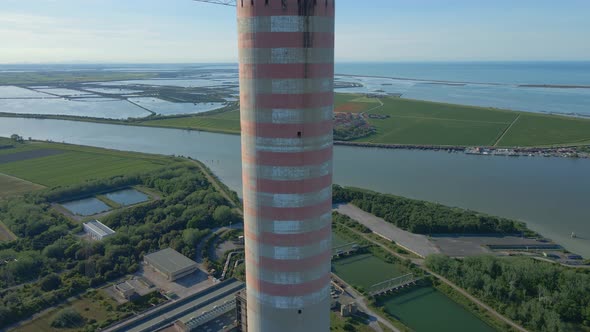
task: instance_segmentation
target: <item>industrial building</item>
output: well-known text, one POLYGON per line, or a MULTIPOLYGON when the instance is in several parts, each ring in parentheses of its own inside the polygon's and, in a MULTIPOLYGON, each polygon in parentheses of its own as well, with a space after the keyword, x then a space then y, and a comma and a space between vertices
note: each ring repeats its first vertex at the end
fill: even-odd
POLYGON ((239 291, 236 295, 236 324, 238 331, 243 332, 248 332, 247 319, 247 298, 246 289, 239 291))
POLYGON ((149 266, 150 266, 163 275, 170 281, 173 281, 193 273, 198 269, 197 263, 171 248, 167 248, 157 252, 144 256, 144 263, 149 266))
POLYGON ((113 236, 116 232, 107 226, 103 224, 97 220, 93 220, 83 224, 84 231, 91 236, 94 240, 101 240, 108 237, 113 236))
POLYGON ((131 285, 126 281, 118 283, 114 286, 114 290, 123 298, 129 300, 131 300, 137 297, 138 297, 138 295, 134 287, 131 285))
POLYGON ((246 287, 243 282, 233 279, 229 279, 225 282, 220 282, 204 290, 181 299, 153 308, 148 314, 135 316, 106 328, 103 332, 152 332, 164 330, 169 331, 195 331, 204 332, 208 331, 223 332, 236 331, 235 319, 236 293, 246 287))
POLYGON ((239 43, 241 127, 244 207, 247 293, 247 328, 251 331, 261 332, 330 331, 330 280, 331 234, 334 77, 334 28, 335 0, 252 0, 237 2, 239 43))

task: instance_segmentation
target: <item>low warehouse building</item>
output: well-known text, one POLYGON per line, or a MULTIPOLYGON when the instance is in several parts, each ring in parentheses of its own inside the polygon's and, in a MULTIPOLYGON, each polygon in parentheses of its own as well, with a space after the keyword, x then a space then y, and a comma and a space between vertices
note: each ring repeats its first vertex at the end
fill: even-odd
POLYGON ((197 263, 171 248, 169 248, 144 256, 144 262, 166 277, 170 282, 195 272, 198 268, 197 263))
POLYGON ((83 227, 86 233, 90 235, 93 239, 97 240, 101 240, 115 234, 115 231, 98 221, 99 220, 94 220, 83 224, 83 227))

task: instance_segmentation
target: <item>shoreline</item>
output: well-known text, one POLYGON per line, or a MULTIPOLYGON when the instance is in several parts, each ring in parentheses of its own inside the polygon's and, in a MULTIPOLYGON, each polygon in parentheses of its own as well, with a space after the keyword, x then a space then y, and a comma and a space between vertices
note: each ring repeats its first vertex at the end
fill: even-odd
MULTIPOLYGON (((343 141, 334 140, 334 146, 346 146, 362 148, 374 148, 396 150, 404 150, 445 151, 449 153, 464 153, 470 155, 516 157, 551 157, 585 159, 590 159, 590 152, 576 151, 577 147, 589 145, 582 143, 578 145, 570 144, 547 146, 519 147, 472 146, 450 145, 432 145, 376 143, 366 142, 343 141)), ((206 132, 230 135, 242 135, 238 132, 220 129, 218 130, 207 128, 194 128, 178 126, 171 126, 153 125, 125 120, 119 120, 96 118, 88 118, 73 116, 30 114, 22 114, 0 113, 0 117, 45 120, 75 121, 80 122, 139 127, 184 130, 199 132, 206 132)))
POLYGON ((575 89, 590 89, 590 85, 579 85, 557 84, 529 84, 509 83, 487 82, 463 81, 459 81, 427 79, 400 77, 373 75, 342 74, 336 73, 334 76, 362 78, 364 77, 373 78, 390 79, 404 81, 424 82, 426 83, 459 86, 463 86, 468 84, 475 85, 509 86, 513 86, 519 88, 552 88, 575 89))

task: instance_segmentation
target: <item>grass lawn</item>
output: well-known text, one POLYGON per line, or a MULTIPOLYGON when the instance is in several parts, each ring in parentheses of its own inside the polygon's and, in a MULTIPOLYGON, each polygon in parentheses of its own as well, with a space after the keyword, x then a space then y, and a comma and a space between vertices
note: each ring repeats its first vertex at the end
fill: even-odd
POLYGON ((498 146, 543 146, 547 145, 580 144, 590 144, 590 120, 548 115, 523 113, 520 117, 506 133, 502 139, 498 142, 498 146))
POLYGON ((169 127, 183 129, 195 129, 232 134, 240 134, 240 115, 239 110, 234 110, 226 112, 209 115, 193 116, 156 120, 141 122, 140 125, 163 127, 169 127))
POLYGON ((371 254, 361 254, 333 261, 332 266, 333 272, 349 284, 353 286, 360 287, 367 289, 374 284, 403 275, 404 273, 398 266, 385 262, 371 254))
POLYGON ((117 312, 117 303, 100 291, 98 291, 92 295, 86 295, 66 305, 63 305, 58 308, 47 313, 27 324, 16 329, 15 331, 22 332, 30 332, 47 331, 56 332, 60 331, 64 332, 75 331, 79 331, 81 328, 69 329, 60 329, 52 328, 51 324, 60 310, 67 308, 71 308, 83 316, 87 322, 93 320, 99 322, 103 322, 107 320, 115 320, 123 316, 117 312))
POLYGON ((33 183, 0 173, 0 199, 11 196, 16 195, 24 194, 24 193, 44 188, 43 186, 39 185, 33 183))
MULTIPOLYGON (((413 100, 394 97, 374 98, 367 98, 363 95, 338 93, 335 96, 335 112, 365 112, 372 114, 389 115, 387 119, 368 119, 377 129, 377 133, 357 140, 359 142, 390 144, 460 146, 533 146, 590 144, 590 120, 514 111, 413 100), (383 102, 383 107, 379 107, 379 101, 383 102)), ((146 121, 139 123, 140 125, 202 130, 233 134, 240 134, 240 118, 238 109, 226 112, 208 115, 198 115, 176 118, 146 121)))
POLYGON ((354 242, 354 241, 347 237, 341 234, 334 232, 332 234, 332 248, 338 247, 349 243, 354 242))
POLYGON ((382 99, 384 106, 370 111, 369 113, 374 114, 389 115, 388 119, 372 119, 368 121, 378 129, 376 134, 357 140, 363 142, 390 144, 443 145, 493 145, 506 129, 519 114, 515 112, 505 111, 474 107, 419 101, 388 97, 382 99))
POLYGON ((334 98, 334 112, 341 112, 358 113, 367 111, 379 105, 379 100, 375 98, 368 98, 363 95, 354 94, 336 93, 334 98))
MULTIPOLYGON (((65 152, 61 154, 0 164, 0 172, 41 185, 48 186, 70 185, 93 179, 108 178, 114 176, 153 170, 164 166, 170 163, 170 159, 162 156, 133 153, 86 147, 47 143, 30 143, 25 145, 24 149, 30 149, 30 146, 51 149, 59 149, 65 152)), ((21 151, 20 148, 13 151, 21 151)))
POLYGON ((378 129, 376 134, 357 140, 362 142, 389 144, 444 145, 477 146, 491 146, 495 144, 499 146, 533 146, 590 144, 590 120, 560 116, 511 111, 488 108, 467 106, 412 100, 389 97, 381 99, 385 106, 370 111, 371 114, 390 115, 388 119, 369 119, 370 123, 378 129))

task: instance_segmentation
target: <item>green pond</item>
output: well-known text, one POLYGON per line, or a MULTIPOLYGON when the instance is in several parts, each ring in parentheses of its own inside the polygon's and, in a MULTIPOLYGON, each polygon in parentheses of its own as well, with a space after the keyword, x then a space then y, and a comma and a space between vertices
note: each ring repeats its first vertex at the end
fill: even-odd
POLYGON ((332 262, 332 266, 333 272, 349 284, 362 287, 366 289, 373 285, 402 275, 407 274, 396 265, 387 263, 376 257, 371 254, 360 254, 341 259, 336 260, 332 262))
POLYGON ((434 288, 429 286, 427 287, 416 287, 401 293, 390 296, 381 300, 381 304, 383 305, 386 312, 395 317, 409 327, 417 332, 428 332, 432 331, 443 332, 492 332, 496 330, 491 327, 461 306, 434 288))

